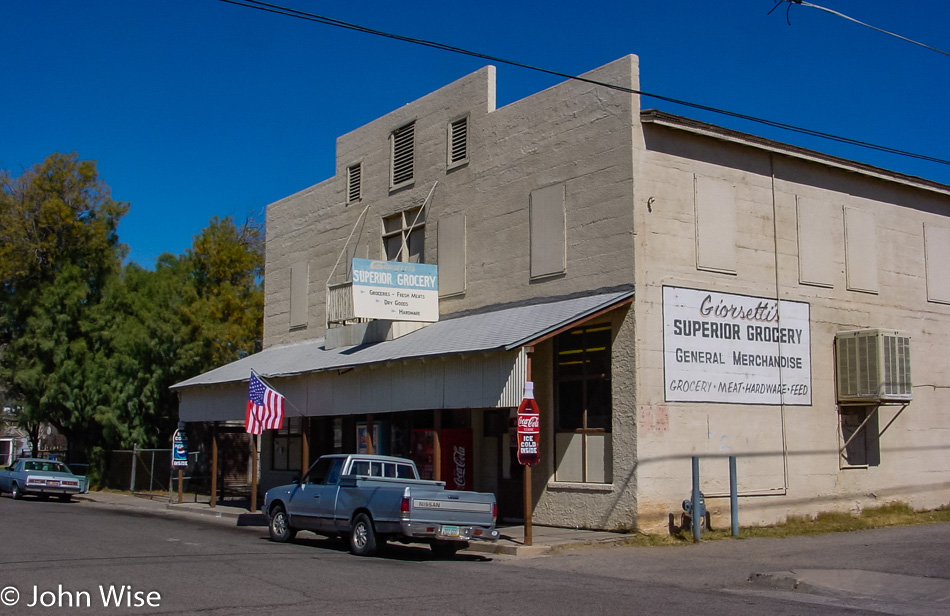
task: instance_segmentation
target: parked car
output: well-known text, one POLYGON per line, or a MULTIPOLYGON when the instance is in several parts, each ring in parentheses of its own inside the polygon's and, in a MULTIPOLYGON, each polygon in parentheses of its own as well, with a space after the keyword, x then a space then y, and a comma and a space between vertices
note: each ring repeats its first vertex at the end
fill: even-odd
POLYGON ((54 495, 64 502, 69 501, 72 495, 88 492, 88 481, 86 477, 74 475, 67 465, 59 461, 31 458, 22 458, 4 469, 0 469, 0 493, 10 492, 13 499, 19 499, 28 493, 42 497, 54 495))
POLYGON ((357 555, 373 555, 386 541, 427 542, 437 556, 447 557, 468 546, 469 541, 498 539, 499 534, 495 527, 497 509, 494 494, 445 490, 445 482, 421 480, 412 460, 388 456, 348 454, 324 456, 318 459, 299 482, 270 489, 265 495, 263 511, 268 519, 271 540, 282 542, 291 541, 299 530, 308 530, 320 535, 349 537, 351 551, 357 555))

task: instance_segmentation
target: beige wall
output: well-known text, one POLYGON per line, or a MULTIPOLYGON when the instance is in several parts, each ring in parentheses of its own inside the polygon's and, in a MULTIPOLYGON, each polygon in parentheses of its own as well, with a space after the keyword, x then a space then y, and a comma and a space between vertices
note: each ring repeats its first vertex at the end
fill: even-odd
MULTIPOLYGON (((659 531, 690 492, 690 455, 701 455, 702 491, 717 496, 706 501, 721 525, 729 524, 727 455, 737 455, 742 524, 776 522, 786 517, 830 510, 853 510, 897 500, 919 507, 936 507, 950 502, 950 417, 944 410, 950 402, 948 360, 950 306, 928 301, 924 252, 924 224, 948 226, 950 199, 946 194, 912 188, 789 157, 648 124, 644 130, 646 149, 638 154, 635 199, 637 241, 636 272, 638 464, 639 520, 641 527, 659 531), (811 319, 812 405, 791 407, 664 402, 662 285, 809 302, 811 319), (914 400, 880 438, 881 465, 862 468, 842 468, 835 389, 833 345, 835 332, 866 328, 894 329, 911 336, 914 400), (735 186, 736 228, 736 273, 705 272, 696 266, 695 177, 718 179, 735 186), (870 219, 873 231, 863 244, 846 251, 846 214, 857 211, 865 229, 870 219), (820 211, 821 221, 799 221, 799 216, 820 211), (867 289, 876 277, 878 293, 850 290, 848 286, 867 289), (815 276, 816 262, 825 266, 815 276)), ((882 407, 878 429, 883 429, 901 407, 882 407)))
MULTIPOLYGON (((637 97, 580 82, 568 82, 495 110, 495 68, 487 67, 337 139, 337 174, 332 178, 269 206, 267 216, 264 347, 322 336, 325 325, 324 287, 362 210, 367 209, 351 240, 358 256, 381 258, 381 218, 423 203, 436 182, 427 210, 425 261, 438 264, 438 220, 464 213, 467 250, 465 293, 441 299, 441 314, 541 297, 548 297, 632 283, 631 126, 638 116, 637 97), (565 197, 565 273, 532 280, 530 270, 529 202, 532 191, 562 184, 565 197), (389 132, 413 120, 416 127, 415 183, 409 188, 389 191, 389 132), (290 277, 295 263, 309 263, 309 306, 306 328, 290 328, 290 277), (446 170, 447 123, 469 113, 469 163, 446 170), (362 161, 363 201, 345 205, 344 192, 347 166, 362 161)), ((631 55, 592 72, 588 77, 636 88, 637 60, 631 55)), ((343 282, 347 266, 339 263, 331 282, 343 282)))

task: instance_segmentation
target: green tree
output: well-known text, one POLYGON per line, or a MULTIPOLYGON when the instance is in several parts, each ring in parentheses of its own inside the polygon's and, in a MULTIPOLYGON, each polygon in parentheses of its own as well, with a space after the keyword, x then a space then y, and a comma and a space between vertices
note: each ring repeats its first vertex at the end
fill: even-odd
POLYGON ((94 161, 82 161, 74 154, 53 154, 16 178, 6 171, 0 171, 0 385, 21 409, 18 420, 30 431, 35 451, 39 422, 50 422, 70 437, 88 432, 89 422, 78 416, 99 405, 101 396, 87 379, 94 366, 88 359, 97 350, 89 347, 89 311, 98 303, 107 281, 118 273, 124 248, 118 241, 117 226, 129 206, 111 199, 109 188, 99 177, 94 161))

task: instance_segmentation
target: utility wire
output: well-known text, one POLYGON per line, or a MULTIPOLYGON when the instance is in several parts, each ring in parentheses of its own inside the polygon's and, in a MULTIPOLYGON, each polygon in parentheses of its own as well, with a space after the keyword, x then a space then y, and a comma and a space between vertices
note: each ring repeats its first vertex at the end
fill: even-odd
POLYGON ((795 4, 827 12, 871 29, 905 41, 950 57, 950 52, 944 51, 935 47, 919 42, 903 36, 877 27, 861 21, 832 9, 814 4, 801 0, 777 0, 769 14, 778 6, 784 2, 789 2, 789 12, 792 4, 795 4))
POLYGON ((695 109, 748 121, 788 131, 882 152, 946 165, 950 165, 950 160, 943 159, 871 143, 860 140, 797 126, 773 120, 766 119, 621 86, 567 73, 552 70, 461 48, 442 43, 385 32, 352 23, 256 0, 219 0, 221 2, 323 24, 415 44, 529 70, 570 80, 578 81, 618 91, 663 101, 695 109))

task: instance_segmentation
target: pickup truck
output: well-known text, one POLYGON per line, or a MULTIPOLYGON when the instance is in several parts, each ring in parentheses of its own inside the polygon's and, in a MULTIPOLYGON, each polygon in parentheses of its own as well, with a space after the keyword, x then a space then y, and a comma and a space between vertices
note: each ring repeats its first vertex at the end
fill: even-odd
POLYGON ((388 541, 428 543, 436 557, 450 557, 474 540, 496 541, 499 535, 495 527, 497 509, 494 494, 445 490, 445 482, 421 480, 415 465, 411 460, 395 457, 359 454, 321 456, 297 483, 273 488, 265 493, 263 512, 267 518, 271 540, 282 542, 291 541, 299 530, 307 530, 319 535, 349 537, 351 553, 362 556, 371 556, 388 541))

